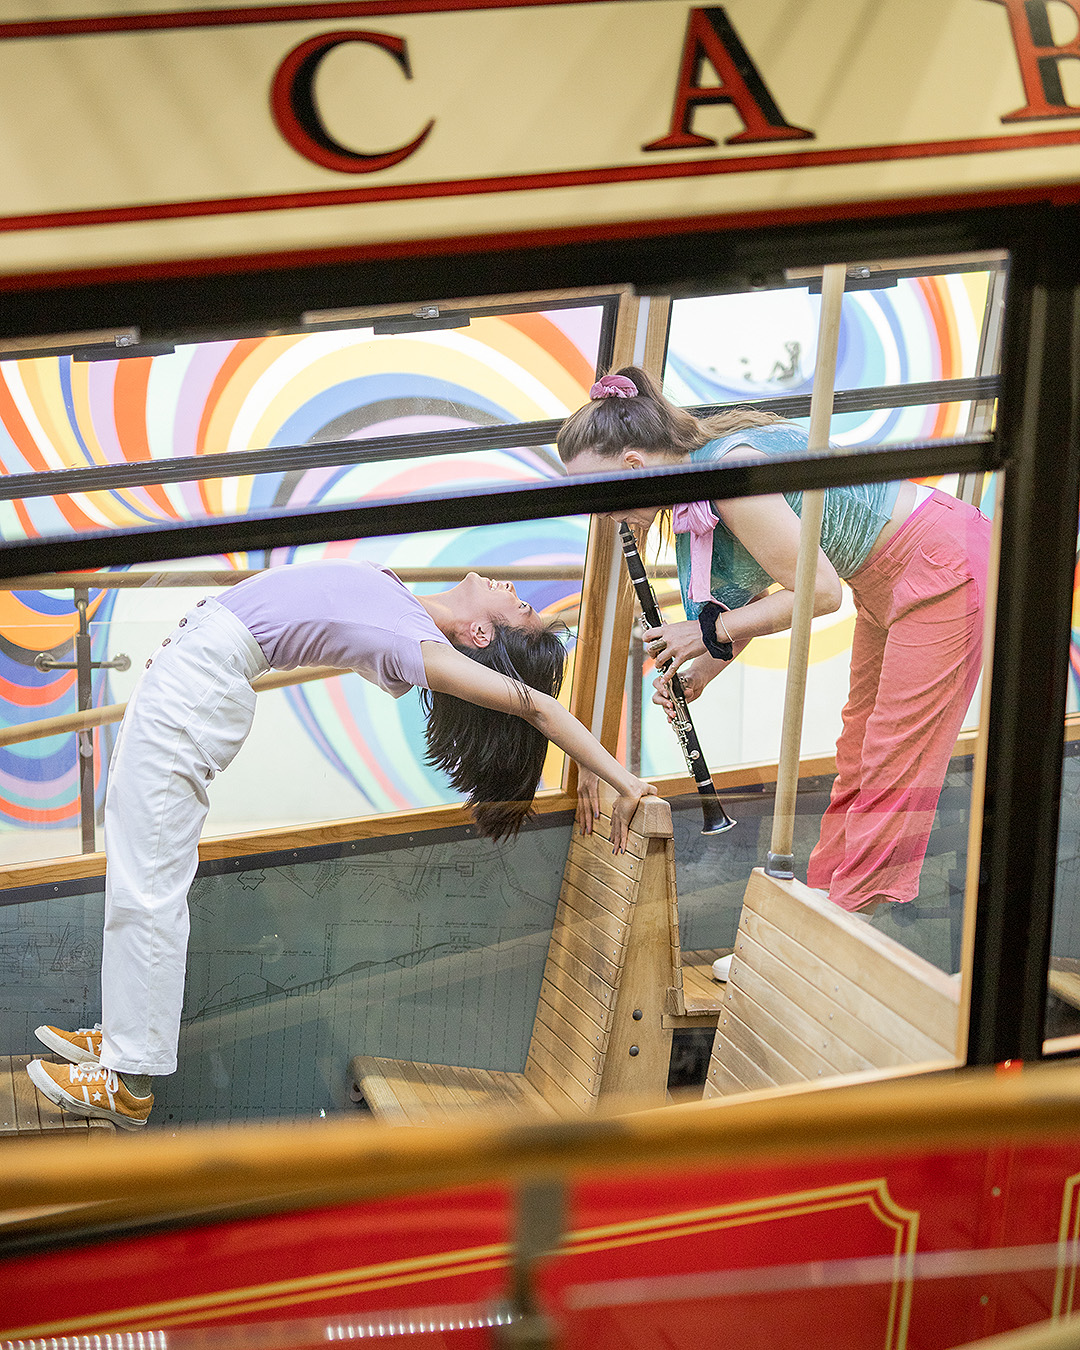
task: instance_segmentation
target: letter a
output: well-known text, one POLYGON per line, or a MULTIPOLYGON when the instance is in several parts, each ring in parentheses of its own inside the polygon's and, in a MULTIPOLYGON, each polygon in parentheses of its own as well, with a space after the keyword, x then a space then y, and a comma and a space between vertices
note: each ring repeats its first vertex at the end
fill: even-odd
MULTIPOLYGON (((1080 60, 1080 36, 1060 46, 1053 43, 1048 10, 1050 0, 990 0, 1004 6, 1007 11, 1027 103, 1024 107, 1002 116, 1000 120, 1006 123, 1064 117, 1080 117, 1080 107, 1066 103, 1058 64, 1065 59, 1080 60)), ((1070 8, 1080 23, 1080 0, 1059 0, 1070 8)))
POLYGON ((744 125, 744 130, 726 139, 727 144, 815 138, 813 132, 787 124, 722 7, 691 9, 669 134, 642 147, 646 151, 718 145, 715 139, 692 132, 690 128, 694 113, 700 105, 727 103, 733 105, 744 125), (711 66, 719 81, 718 85, 704 85, 700 83, 706 63, 711 66))

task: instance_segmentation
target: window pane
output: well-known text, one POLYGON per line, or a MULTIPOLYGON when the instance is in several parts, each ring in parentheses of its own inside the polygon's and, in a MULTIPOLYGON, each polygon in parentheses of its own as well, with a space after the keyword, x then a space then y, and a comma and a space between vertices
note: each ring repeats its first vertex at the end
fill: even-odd
MULTIPOLYGON (((976 378, 997 371, 997 335, 1004 284, 1003 264, 988 267, 985 263, 963 270, 911 276, 885 271, 883 288, 851 290, 844 295, 835 389, 839 392, 976 378)), ((794 283, 783 289, 675 300, 672 306, 671 331, 664 381, 666 395, 681 406, 741 403, 810 394, 814 379, 820 294, 812 294, 805 284, 794 283)), ((830 438, 835 447, 912 442, 982 433, 989 424, 990 399, 901 405, 883 396, 877 408, 855 412, 835 412, 830 438)))
MULTIPOLYGON (((350 558, 372 561, 398 572, 416 594, 433 594, 456 583, 470 570, 513 581, 520 596, 563 633, 569 657, 561 698, 569 698, 588 518, 575 517, 274 551, 268 559, 243 555, 113 573, 87 589, 92 661, 126 664, 96 667, 87 709, 111 709, 111 720, 82 732, 94 748, 96 818, 99 827, 117 721, 149 658, 199 597, 225 595, 228 580, 321 559, 350 558)), ((215 836, 437 805, 457 800, 444 775, 425 764, 424 718, 415 692, 397 699, 356 675, 348 675, 268 689, 259 695, 254 728, 242 751, 214 786, 205 836, 215 836)), ((62 589, 0 591, 0 661, 8 742, 0 746, 0 864, 80 852, 79 738, 75 727, 51 735, 49 719, 78 712, 74 641, 78 628, 77 595, 70 584, 62 589)), ((562 780, 563 756, 554 749, 548 757, 543 787, 558 787, 562 780)))
POLYGON ((459 454, 429 442, 433 434, 558 421, 585 399, 614 322, 611 299, 545 307, 534 311, 476 315, 462 328, 396 335, 362 327, 177 345, 174 351, 145 358, 78 360, 78 353, 0 361, 0 469, 12 480, 0 486, 0 540, 11 541, 263 512, 288 512, 373 498, 396 498, 465 486, 536 481, 562 474, 552 446, 503 434, 494 450, 475 443, 459 454), (58 484, 39 474, 44 470, 83 470, 81 477, 58 484), (231 456, 245 456, 241 476, 217 477, 231 456), (312 462, 313 446, 336 446, 322 454, 312 462))

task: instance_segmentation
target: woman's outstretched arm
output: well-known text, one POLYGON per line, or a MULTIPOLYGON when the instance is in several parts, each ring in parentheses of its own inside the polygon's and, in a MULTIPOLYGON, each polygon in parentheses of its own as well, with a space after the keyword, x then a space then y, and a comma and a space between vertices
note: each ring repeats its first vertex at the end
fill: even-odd
POLYGON ((604 779, 619 794, 612 811, 612 842, 616 853, 624 850, 630 821, 642 797, 656 794, 655 787, 632 774, 604 749, 588 730, 555 699, 518 683, 483 666, 446 644, 424 641, 421 648, 429 688, 496 711, 522 717, 580 764, 604 779))

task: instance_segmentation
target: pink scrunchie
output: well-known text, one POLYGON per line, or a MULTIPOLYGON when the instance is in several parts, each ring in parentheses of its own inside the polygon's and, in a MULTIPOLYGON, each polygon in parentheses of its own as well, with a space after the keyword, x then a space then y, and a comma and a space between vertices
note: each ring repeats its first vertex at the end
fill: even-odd
POLYGON ((694 601, 707 601, 711 599, 712 534, 719 521, 708 500, 692 503, 680 504, 673 507, 673 527, 676 533, 690 533, 690 559, 691 565, 689 591, 689 598, 694 601))
POLYGON ((589 399, 594 400, 613 397, 618 398, 630 398, 638 396, 639 392, 634 382, 627 377, 615 375, 606 375, 591 386, 589 399))

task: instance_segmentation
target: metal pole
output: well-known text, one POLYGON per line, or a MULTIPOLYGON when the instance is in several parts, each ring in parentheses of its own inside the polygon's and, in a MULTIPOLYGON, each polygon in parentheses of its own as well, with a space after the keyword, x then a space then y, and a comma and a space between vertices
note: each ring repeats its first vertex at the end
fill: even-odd
MULTIPOLYGON (((83 854, 96 852, 94 760, 93 730, 83 729, 76 733, 76 740, 79 771, 81 844, 83 854)), ((84 713, 92 707, 92 671, 91 638, 88 622, 89 590, 85 587, 75 587, 74 602, 79 618, 79 625, 74 641, 74 650, 77 685, 77 710, 84 713)))

